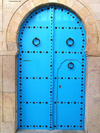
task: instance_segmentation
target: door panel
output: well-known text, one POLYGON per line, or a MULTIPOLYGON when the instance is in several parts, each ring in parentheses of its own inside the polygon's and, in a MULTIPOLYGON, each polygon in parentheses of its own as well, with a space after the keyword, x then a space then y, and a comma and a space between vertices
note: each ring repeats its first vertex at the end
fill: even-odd
POLYGON ((70 129, 72 125, 72 130, 73 129, 80 126, 80 113, 81 103, 80 99, 81 95, 81 89, 80 91, 81 85, 81 63, 79 61, 75 60, 68 60, 66 59, 60 66, 57 71, 57 90, 56 90, 54 95, 56 94, 55 100, 54 100, 56 105, 54 109, 55 109, 55 111, 57 122, 55 122, 58 129, 66 129, 66 124, 67 125, 67 129, 68 128, 70 129), (68 65, 71 61, 74 65, 74 67, 72 69, 68 68, 68 65), (73 127, 74 124, 75 127, 73 127))
POLYGON ((85 48, 86 46, 86 36, 84 28, 81 22, 78 17, 71 12, 63 8, 55 6, 51 6, 47 7, 44 7, 37 10, 30 14, 24 22, 21 27, 18 39, 19 44, 18 67, 18 129, 32 129, 61 130, 84 130, 85 106, 85 86, 86 64, 85 48))
POLYGON ((50 94, 49 90, 50 82, 50 55, 50 34, 51 30, 50 23, 50 18, 47 16, 50 16, 50 10, 47 10, 41 11, 41 9, 33 13, 27 18, 22 26, 19 36, 19 40, 20 44, 19 49, 20 51, 18 56, 19 60, 18 65, 18 104, 19 113, 18 116, 19 121, 18 128, 23 129, 49 129, 50 127, 50 108, 49 110, 50 102, 50 94), (38 12, 42 11, 41 12, 41 13, 38 12), (40 43, 39 44, 39 45, 36 44, 40 43))
POLYGON ((54 37, 54 129, 79 130, 83 130, 84 128, 84 122, 85 98, 85 78, 84 80, 85 74, 85 68, 84 68, 86 61, 86 57, 84 52, 85 50, 86 39, 85 32, 84 28, 81 22, 74 14, 69 11, 64 10, 66 9, 57 8, 59 9, 55 9, 55 17, 54 22, 55 26, 54 37), (75 66, 71 69, 67 67, 69 63, 73 63, 74 65, 75 66), (71 43, 67 41, 72 41, 71 43), (73 43, 72 44, 72 45, 69 44, 73 43))

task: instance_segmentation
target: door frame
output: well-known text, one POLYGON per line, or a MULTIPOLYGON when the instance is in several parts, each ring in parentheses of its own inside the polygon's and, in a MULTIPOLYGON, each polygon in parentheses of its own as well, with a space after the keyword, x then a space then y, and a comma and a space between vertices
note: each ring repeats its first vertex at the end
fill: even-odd
MULTIPOLYGON (((30 14, 27 14, 26 18, 24 18, 23 23, 25 19, 27 18, 32 12, 36 11, 37 9, 42 8, 47 6, 58 6, 64 8, 68 10, 77 16, 83 25, 83 26, 85 30, 85 33, 86 33, 86 30, 84 26, 84 23, 82 21, 81 17, 79 15, 77 15, 77 13, 73 10, 71 8, 67 7, 65 5, 62 5, 62 4, 57 4, 57 3, 47 3, 47 4, 43 4, 37 7, 36 7, 31 11, 30 14)), ((86 90, 86 86, 85 86, 85 90, 86 90)), ((19 31, 20 31, 20 28, 19 28, 19 31)), ((85 102, 85 105, 86 105, 86 102, 85 102)), ((85 123, 85 120, 84 120, 84 123, 85 123)), ((66 131, 68 131, 67 129, 66 131)), ((17 37, 18 38, 18 36, 17 37)), ((85 91, 85 92, 87 92, 85 91)), ((86 97, 86 95, 85 96, 86 97)), ((21 26, 20 26, 21 27, 21 26)), ((18 39, 17 39, 18 40, 18 39)), ((85 100, 86 101, 86 100, 85 100)), ((85 125, 85 124, 84 124, 85 125)), ((43 131, 43 130, 42 130, 43 131)), ((54 130, 55 131, 55 130, 54 130)), ((81 131, 81 130, 80 131, 81 131)))

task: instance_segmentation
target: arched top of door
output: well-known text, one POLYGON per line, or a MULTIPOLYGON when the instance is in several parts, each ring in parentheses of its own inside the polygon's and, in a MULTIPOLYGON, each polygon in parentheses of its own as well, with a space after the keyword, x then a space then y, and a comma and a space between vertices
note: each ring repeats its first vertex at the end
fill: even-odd
POLYGON ((7 31, 7 45, 8 51, 18 51, 18 41, 17 43, 18 38, 18 34, 21 26, 25 19, 34 11, 42 7, 47 6, 54 5, 59 6, 65 8, 70 11, 74 13, 81 21, 84 26, 84 27, 86 31, 87 37, 87 41, 86 54, 89 55, 96 55, 100 54, 99 45, 98 35, 99 36, 98 22, 96 18, 92 12, 87 6, 82 4, 82 3, 77 0, 78 1, 73 2, 70 4, 66 3, 66 1, 58 0, 58 4, 57 2, 55 3, 48 2, 48 0, 43 0, 36 2, 38 1, 33 0, 33 2, 29 0, 28 0, 19 8, 17 10, 12 17, 9 23, 7 31))

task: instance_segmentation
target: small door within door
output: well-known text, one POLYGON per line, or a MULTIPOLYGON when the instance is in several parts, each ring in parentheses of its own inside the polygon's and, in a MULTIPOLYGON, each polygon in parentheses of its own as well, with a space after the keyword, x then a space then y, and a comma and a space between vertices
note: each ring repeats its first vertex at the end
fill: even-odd
POLYGON ((80 117, 81 112, 80 107, 81 109, 81 103, 80 99, 81 95, 81 90, 76 88, 81 88, 81 62, 80 62, 76 60, 66 59, 60 66, 57 71, 57 79, 56 77, 57 83, 57 90, 55 92, 56 95, 55 100, 55 105, 54 107, 56 116, 55 117, 55 125, 60 129, 64 128, 67 124, 67 128, 69 128, 74 124, 75 127, 72 127, 74 131, 74 128, 80 126, 78 125, 83 126, 82 124, 80 125, 81 116, 80 117))
POLYGON ((24 22, 21 27, 18 40, 19 44, 18 67, 18 129, 32 129, 37 130, 35 129, 44 130, 42 129, 49 130, 84 130, 85 106, 85 86, 86 64, 85 48, 86 46, 86 36, 84 28, 81 22, 77 16, 71 12, 63 8, 55 6, 48 6, 39 9, 30 14, 24 22))

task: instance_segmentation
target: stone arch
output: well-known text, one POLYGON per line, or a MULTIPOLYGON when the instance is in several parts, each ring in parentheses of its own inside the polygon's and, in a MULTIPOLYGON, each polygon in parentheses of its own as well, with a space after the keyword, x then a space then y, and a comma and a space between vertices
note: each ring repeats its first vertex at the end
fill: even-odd
MULTIPOLYGON (((62 4, 68 7, 76 12, 77 16, 81 16, 80 17, 84 26, 86 30, 87 36, 87 41, 86 54, 89 55, 93 55, 98 56, 100 54, 99 41, 99 32, 98 21, 94 14, 93 14, 91 9, 87 6, 83 4, 78 0, 77 1, 75 0, 52 0, 52 2, 62 4)), ((12 17, 10 22, 9 23, 7 31, 7 50, 10 51, 18 51, 17 44, 17 38, 19 31, 21 25, 25 19, 33 10, 34 9, 38 6, 40 6, 44 4, 50 3, 50 0, 27 0, 25 3, 18 8, 12 17)))

